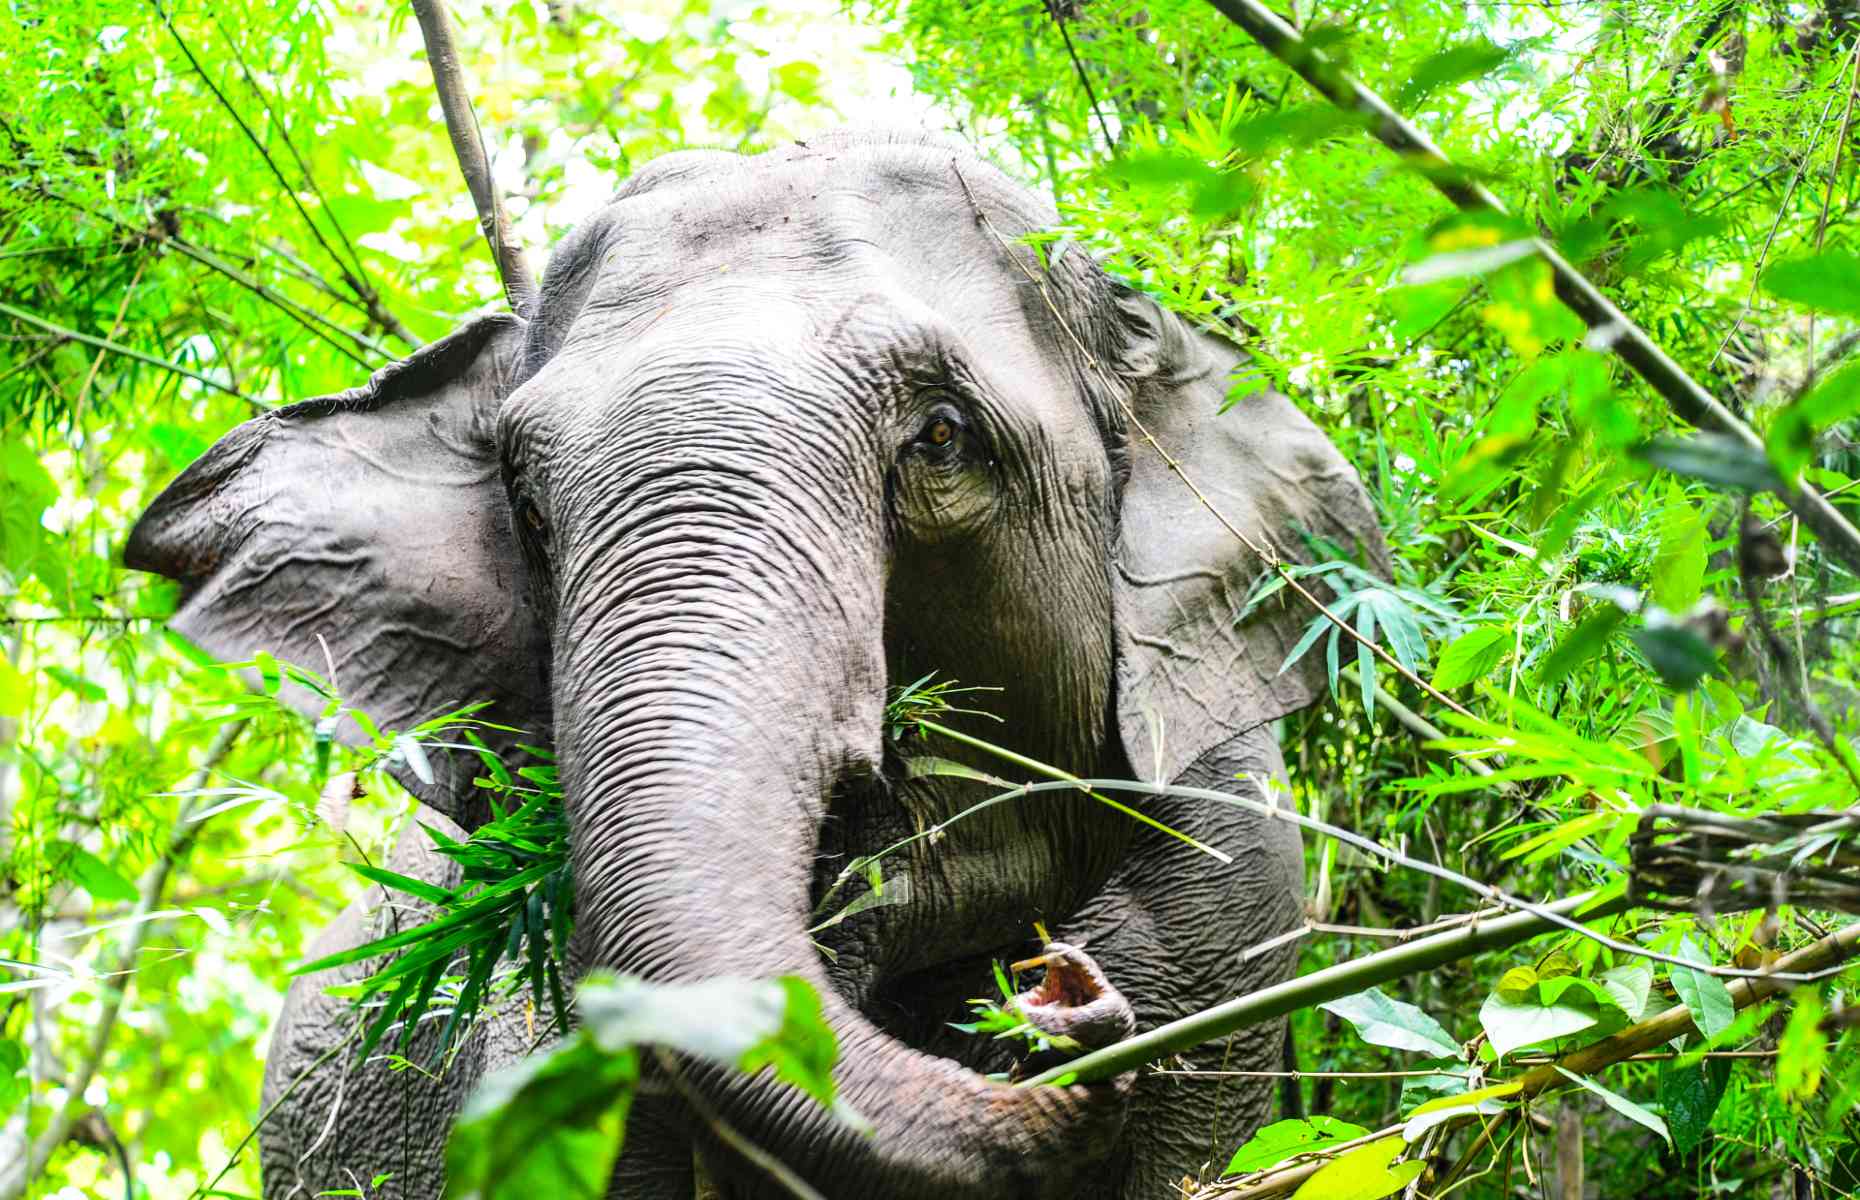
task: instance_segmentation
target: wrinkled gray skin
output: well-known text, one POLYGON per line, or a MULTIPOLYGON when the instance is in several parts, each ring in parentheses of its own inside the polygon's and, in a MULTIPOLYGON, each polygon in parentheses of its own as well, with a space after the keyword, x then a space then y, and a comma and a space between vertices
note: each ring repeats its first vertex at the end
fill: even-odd
MULTIPOLYGON (((844 133, 751 158, 697 151, 654 161, 557 249, 532 320, 484 317, 347 394, 262 416, 230 434, 158 499, 133 536, 128 560, 188 584, 177 626, 212 652, 320 662, 326 636, 344 693, 386 727, 488 695, 500 720, 556 736, 573 833, 579 961, 662 981, 801 973, 821 988, 842 1049, 837 1081, 877 1132, 862 1138, 787 1087, 686 1065, 683 1087, 829 1197, 1155 1196, 1250 1131, 1266 1111, 1267 1087, 1149 1077, 1090 1087, 1014 1089, 976 1073, 1006 1066, 1003 1047, 950 1032, 966 997, 989 994, 988 960, 1035 954, 1034 921, 1091 956, 1147 1028, 1282 977, 1286 955, 1238 956, 1298 920, 1299 842, 1290 830, 1220 806, 1144 800, 1146 811, 1234 855, 1228 868, 1075 794, 1048 794, 994 807, 886 861, 887 877, 910 877, 912 902, 862 913, 818 935, 837 957, 826 961, 805 933, 814 904, 848 859, 951 815, 989 793, 964 780, 906 780, 880 726, 886 688, 927 674, 1002 690, 982 700, 1005 721, 967 727, 1067 770, 1257 791, 1283 773, 1269 722, 1316 699, 1319 681, 1279 666, 1310 614, 1275 601, 1236 626, 1235 614, 1262 566, 1181 483, 1133 425, 1133 415, 1242 531, 1305 558, 1301 529, 1380 558, 1381 542, 1356 475, 1284 397, 1257 394, 1217 417, 1237 355, 1106 276, 1077 249, 1047 248, 1047 265, 1015 239, 1055 223, 1053 209, 956 145, 844 133)), ((529 1044, 517 1013, 494 1023, 443 1082, 327 1059, 264 1131, 267 1196, 306 1195, 394 1170, 387 1194, 436 1197, 443 1132, 479 1071, 529 1044)), ((774 1195, 769 1179, 720 1148, 683 1096, 668 1093, 636 1109, 615 1194, 690 1197, 694 1162, 728 1196, 774 1195)), ((272 1099, 346 1032, 352 1018, 307 981, 292 988, 267 1072, 272 1099)), ((467 828, 484 818, 461 755, 420 796, 467 828)), ((1283 1035, 1269 1026, 1189 1056, 1202 1066, 1269 1067, 1283 1035)), ((354 944, 371 918, 349 914, 325 944, 354 944)), ((993 771, 999 765, 954 744, 924 748, 993 771)), ((438 875, 432 855, 403 845, 403 860, 438 875)))

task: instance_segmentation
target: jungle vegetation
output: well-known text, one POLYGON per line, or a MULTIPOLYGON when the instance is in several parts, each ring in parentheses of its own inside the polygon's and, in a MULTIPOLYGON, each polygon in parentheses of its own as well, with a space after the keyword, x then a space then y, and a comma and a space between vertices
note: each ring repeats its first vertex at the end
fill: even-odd
MULTIPOLYGON (((1589 894, 1572 926, 1293 1010, 1276 1122, 1244 1146, 1213 1147, 1201 1194, 1838 1197, 1860 1192, 1856 976, 1840 973, 1860 911, 1860 245, 1859 14, 1844 0, 1485 0, 1293 5, 1276 37, 1249 0, 858 0, 845 6, 697 0, 457 0, 451 7, 472 102, 516 235, 534 261, 635 164, 679 146, 759 149, 861 116, 898 86, 885 111, 953 131, 1058 198, 1065 230, 1130 280, 1251 352, 1254 375, 1312 413, 1366 480, 1395 554, 1391 578, 1335 552, 1262 588, 1323 583, 1353 634, 1315 611, 1301 651, 1326 659, 1332 702, 1286 721, 1282 739, 1307 837, 1305 973, 1366 957, 1491 906, 1493 886, 1537 906, 1589 894), (1792 954, 1789 988, 1747 980, 1792 954)), ((176 591, 120 565, 126 529, 158 489, 234 423, 285 400, 338 391, 504 297, 445 131, 410 8, 328 0, 13 0, 0 15, 0 1012, 0 1196, 256 1196, 252 1133, 267 1030, 311 936, 366 885, 411 801, 386 772, 467 737, 470 713, 345 748, 271 699, 286 672, 341 694, 324 663, 217 665, 162 628, 176 591)), ((508 1089, 549 1119, 462 1129, 458 1167, 484 1195, 591 1186, 509 1158, 529 1139, 615 1149, 638 1040, 772 1067, 827 1101, 833 1048, 796 994, 780 1027, 756 1027, 754 997, 719 994, 642 1033, 579 1039, 508 1089)), ((554 968, 569 906, 531 903, 564 836, 546 766, 519 777, 485 763, 504 816, 457 853, 478 873, 452 904, 498 953, 379 978, 368 1039, 384 1055, 409 1004, 468 1021, 476 988, 524 988, 544 1026, 574 1000, 554 968)), ((948 680, 899 689, 890 734, 908 741, 947 704, 987 707, 948 680)), ((619 983, 583 996, 596 1033, 619 983)), ((1012 1016, 980 1004, 978 1033, 1012 1032, 1012 1016)), ((1003 783, 1037 777, 1004 758, 1003 783)))

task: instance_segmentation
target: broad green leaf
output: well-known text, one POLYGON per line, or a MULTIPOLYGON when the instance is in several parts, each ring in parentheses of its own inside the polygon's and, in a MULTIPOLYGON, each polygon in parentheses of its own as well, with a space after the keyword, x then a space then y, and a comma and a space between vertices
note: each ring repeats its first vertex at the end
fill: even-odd
POLYGON ((576 1037, 553 1049, 528 1057, 486 1078, 473 1093, 446 1142, 447 1200, 598 1200, 603 1196, 624 1136, 625 1120, 637 1087, 639 1072, 638 1052, 629 1046, 608 1052, 586 1038, 576 1037))
POLYGON ((1379 1200, 1404 1188, 1425 1169, 1425 1162, 1417 1160, 1395 1164, 1394 1159, 1405 1149, 1406 1141, 1398 1136, 1380 1140, 1344 1154, 1326 1165, 1304 1182, 1293 1195, 1293 1200, 1379 1200))
POLYGON ((1413 111, 1415 106, 1439 89, 1452 87, 1489 74, 1510 60, 1513 52, 1484 39, 1475 39, 1441 50, 1421 62, 1412 72, 1397 94, 1396 106, 1403 111, 1413 111))
POLYGON ((1676 623, 1653 624, 1651 618, 1647 626, 1629 631, 1630 638, 1665 684, 1676 691, 1687 691, 1697 686, 1717 665, 1718 654, 1705 639, 1691 629, 1676 623))
POLYGON ((1630 1021, 1639 1021, 1644 1013, 1653 980, 1653 968, 1643 961, 1631 961, 1603 972, 1598 980, 1609 992, 1630 1021))
POLYGON ((1562 1075, 1600 1097, 1611 1109, 1658 1134, 1670 1144, 1672 1140, 1665 1121, 1659 1116, 1600 1084, 1590 1077, 1573 1073, 1558 1065, 1556 1069, 1562 1075))
POLYGON ((614 1048, 650 1043, 750 1072, 770 1065, 778 1078, 807 1092, 822 1104, 832 1105, 835 1090, 830 1069, 837 1056, 837 1038, 824 1020, 817 995, 799 976, 768 980, 721 978, 695 983, 655 985, 624 977, 591 980, 580 988, 578 1008, 584 1026, 602 1047, 614 1048))
POLYGON ((1612 635, 1627 620, 1627 614, 1616 605, 1608 604, 1595 609, 1557 643, 1550 653, 1541 661, 1538 671, 1539 685, 1545 687, 1554 686, 1603 651, 1612 635))
POLYGON ((1502 661, 1513 642, 1513 632, 1506 625, 1486 625, 1476 627, 1455 639, 1440 652, 1438 665, 1433 681, 1435 687, 1444 690, 1450 689, 1483 679, 1502 661))
POLYGON ((1705 433, 1686 438, 1656 437, 1633 449, 1636 457, 1680 476, 1697 479, 1722 489, 1749 492, 1772 490, 1781 485, 1781 479, 1763 452, 1729 436, 1705 433))
POLYGON ((1363 1040, 1371 1044, 1424 1053, 1434 1057, 1453 1058, 1460 1054, 1460 1044, 1435 1019, 1414 1005, 1392 999, 1375 987, 1363 992, 1318 1006, 1348 1021, 1363 1040))
POLYGON ((1816 1093, 1829 1060, 1827 1038, 1819 1027, 1824 1011, 1818 995, 1807 987, 1798 990, 1792 998, 1792 1008, 1788 1022, 1778 1043, 1776 1078, 1778 1090, 1785 1099, 1804 1100, 1816 1093))
POLYGON ((89 851, 73 843, 59 842, 50 847, 49 858, 53 863, 62 867, 76 884, 81 887, 99 904, 131 904, 139 898, 139 892, 136 886, 89 851))
POLYGON ((19 1041, 8 1038, 0 1038, 0 1120, 9 1115, 16 1104, 25 1098, 29 1085, 23 1074, 26 1058, 25 1048, 19 1041))
POLYGON ((1410 1112, 1404 1123, 1402 1137, 1411 1144, 1429 1130, 1443 1123, 1474 1112, 1483 1115, 1493 1115, 1504 1110, 1510 1097, 1521 1091, 1521 1083, 1514 1081, 1460 1092, 1422 1103, 1410 1112))
POLYGON ((1709 1058, 1693 1064, 1671 1064, 1661 1071, 1659 1088, 1661 1107, 1665 1114, 1674 1147, 1682 1155, 1689 1154, 1702 1143, 1725 1090, 1732 1068, 1731 1059, 1709 1058))
POLYGON ((25 442, 9 440, 0 444, 0 569, 16 581, 21 580, 31 568, 46 541, 42 520, 43 511, 57 498, 57 486, 41 464, 36 453, 25 442))
POLYGON ((1495 992, 1485 1002, 1480 1011, 1480 1021, 1493 1051, 1501 1058, 1515 1050, 1556 1041, 1597 1027, 1603 1020, 1594 1007, 1576 1003, 1544 1004, 1530 994, 1521 999, 1509 999, 1495 992))
POLYGON ((1860 257, 1846 251, 1828 251, 1817 255, 1778 262, 1765 271, 1760 281, 1762 289, 1772 295, 1813 310, 1860 318, 1860 257))
POLYGON ((1860 363, 1849 363, 1817 383, 1806 393, 1777 413, 1766 440, 1766 449, 1770 460, 1783 479, 1794 480, 1811 461, 1816 437, 1837 423, 1860 413, 1860 363))
POLYGON ((1223 1173, 1232 1175, 1264 1170, 1298 1154, 1325 1149, 1367 1135, 1368 1129, 1321 1114, 1306 1120, 1283 1120, 1264 1127, 1236 1151, 1223 1173))
MULTIPOLYGON (((1735 1015, 1735 1007, 1726 985, 1716 976, 1703 971, 1674 966, 1668 969, 1669 978, 1680 999, 1690 1010, 1693 1023, 1705 1037, 1710 1038, 1729 1027, 1735 1015)), ((1699 966, 1711 966, 1710 957, 1689 936, 1682 939, 1674 955, 1699 966)))
POLYGON ((1706 567, 1708 532, 1704 514, 1683 501, 1668 508, 1662 516, 1659 546, 1649 572, 1648 594, 1655 603, 1672 613, 1683 613, 1698 600, 1706 567))

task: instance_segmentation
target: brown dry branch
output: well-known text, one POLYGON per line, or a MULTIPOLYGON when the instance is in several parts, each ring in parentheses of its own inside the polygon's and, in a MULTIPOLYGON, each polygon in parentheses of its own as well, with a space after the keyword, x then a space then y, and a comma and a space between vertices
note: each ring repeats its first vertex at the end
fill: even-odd
POLYGON ((490 248, 510 306, 521 317, 531 316, 538 294, 538 286, 512 230, 495 182, 478 123, 471 105, 450 24, 442 0, 413 0, 447 129, 459 165, 479 216, 480 228, 490 248))
MULTIPOLYGON (((1682 1004, 1548 1063, 1534 1067, 1518 1079, 1519 1091, 1505 1098, 1522 1104, 1545 1092, 1569 1084, 1563 1072, 1588 1076, 1658 1048, 1676 1037, 1697 1032, 1689 1009, 1682 1004)), ((1339 1153, 1376 1140, 1400 1134, 1404 1125, 1397 1123, 1351 1142, 1233 1183, 1217 1185, 1200 1194, 1230 1200, 1260 1200, 1289 1195, 1339 1153)), ((1774 966, 1778 973, 1812 973, 1848 961, 1860 947, 1860 922, 1837 931, 1782 958, 1774 966)), ((1735 1009, 1740 1010, 1787 990, 1788 984, 1772 978, 1737 979, 1727 986, 1735 1009)), ((1479 1118, 1472 1112, 1449 1123, 1451 1127, 1462 1127, 1479 1118)))

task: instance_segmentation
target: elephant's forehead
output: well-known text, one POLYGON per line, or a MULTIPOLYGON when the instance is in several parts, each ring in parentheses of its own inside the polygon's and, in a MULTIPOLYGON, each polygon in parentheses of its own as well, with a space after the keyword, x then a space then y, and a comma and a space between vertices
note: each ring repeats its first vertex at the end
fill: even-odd
POLYGON ((961 149, 937 143, 850 141, 837 137, 749 158, 714 152, 668 156, 640 172, 579 240, 597 260, 594 298, 605 307, 661 304, 694 284, 706 289, 726 277, 769 279, 801 300, 832 304, 844 293, 867 294, 880 274, 940 310, 961 299, 966 310, 1014 296, 1021 281, 1012 262, 977 219, 978 206, 1002 237, 1011 239, 1057 219, 1046 202, 961 149))

